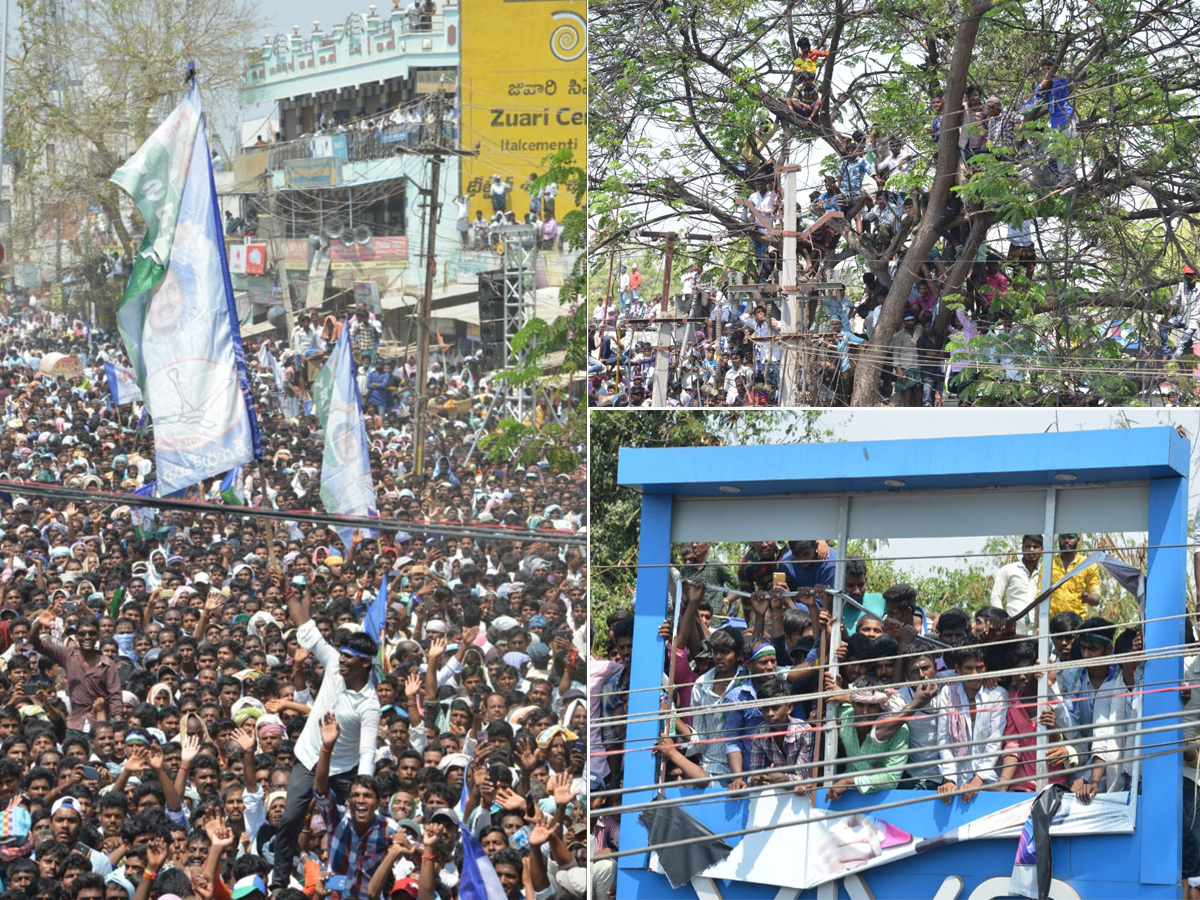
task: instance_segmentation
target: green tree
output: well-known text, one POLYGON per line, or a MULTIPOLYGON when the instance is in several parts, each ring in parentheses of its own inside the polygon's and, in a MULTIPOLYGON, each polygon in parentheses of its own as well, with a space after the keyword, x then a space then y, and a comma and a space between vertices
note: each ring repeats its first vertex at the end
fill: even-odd
POLYGON ((148 136, 182 97, 187 64, 195 62, 210 119, 214 109, 232 109, 243 74, 246 37, 259 32, 260 10, 245 0, 215 0, 206 4, 166 0, 82 0, 72 3, 45 3, 21 0, 19 38, 9 51, 5 152, 18 162, 14 169, 13 258, 31 260, 46 243, 70 244, 85 276, 93 275, 97 243, 117 243, 130 256, 143 227, 139 215, 123 202, 109 177, 148 136))
POLYGON ((832 433, 821 425, 822 411, 759 411, 737 410, 699 412, 684 410, 631 411, 594 412, 591 416, 590 436, 589 547, 589 599, 593 622, 602 623, 609 612, 633 606, 637 575, 636 563, 640 533, 641 494, 617 484, 620 448, 653 448, 825 442, 833 439, 832 433))
MULTIPOLYGON (((582 301, 587 278, 585 257, 580 254, 561 288, 559 301, 567 311, 552 321, 533 318, 512 338, 512 346, 518 358, 511 368, 495 375, 497 381, 518 390, 531 392, 534 397, 560 392, 566 399, 562 421, 532 411, 524 420, 504 418, 495 432, 482 438, 479 445, 486 457, 496 462, 517 458, 525 465, 545 455, 554 471, 564 471, 577 465, 580 454, 574 449, 586 443, 587 410, 573 406, 572 396, 577 374, 586 368, 586 305, 582 301), (546 374, 553 359, 557 373, 546 374)), ((579 249, 584 245, 586 226, 586 181, 584 169, 576 165, 570 148, 564 148, 542 160, 547 171, 535 181, 530 190, 538 190, 550 183, 562 184, 572 193, 576 208, 564 215, 561 225, 564 248, 579 249)))
POLYGON ((714 233, 721 246, 710 253, 726 267, 747 260, 748 239, 757 228, 736 205, 753 190, 747 172, 800 164, 801 200, 848 156, 858 130, 881 141, 897 135, 916 153, 911 172, 888 182, 888 188, 926 197, 926 211, 885 248, 866 242, 846 220, 832 222, 843 242, 828 262, 873 272, 889 288, 873 341, 858 358, 853 395, 855 405, 877 404, 876 379, 912 286, 936 239, 935 216, 953 198, 963 201, 970 236, 947 273, 937 331, 949 332, 964 301, 980 302, 969 281, 976 255, 994 226, 1035 220, 1038 265, 1034 279, 1015 276, 1002 305, 1014 315, 1002 338, 983 336, 965 351, 965 401, 1002 404, 1128 402, 1162 374, 1145 347, 1170 301, 1182 261, 1198 262, 1195 225, 1200 209, 1196 178, 1200 157, 1195 111, 1200 85, 1190 50, 1200 38, 1200 23, 1193 0, 1099 0, 912 2, 867 5, 831 0, 770 4, 757 0, 592 0, 590 166, 593 274, 603 271, 611 247, 662 250, 662 240, 639 237, 643 229, 714 233), (1012 111, 1022 106, 1040 80, 1042 56, 1055 58, 1077 113, 1074 137, 1049 129, 1044 106, 1030 108, 1013 158, 984 153, 960 174, 957 145, 964 87, 974 82, 1012 111), (828 51, 816 78, 822 104, 815 123, 802 119, 784 102, 801 36, 828 51), (945 112, 938 146, 929 139, 929 96, 944 90, 945 112), (1059 185, 1046 159, 1074 159, 1079 180, 1059 185), (1142 334, 1141 351, 1111 337, 1113 318, 1142 334), (775 130, 769 141, 756 142, 754 131, 762 123, 775 130), (1013 368, 1025 372, 1020 382, 1006 377, 1013 368))

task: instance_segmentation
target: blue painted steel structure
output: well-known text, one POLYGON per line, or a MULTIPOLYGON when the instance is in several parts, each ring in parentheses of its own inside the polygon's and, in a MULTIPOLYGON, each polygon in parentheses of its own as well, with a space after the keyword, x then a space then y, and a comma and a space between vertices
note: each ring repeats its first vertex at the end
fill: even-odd
MULTIPOLYGON (((954 510, 955 494, 994 490, 998 504, 1015 493, 1042 490, 1056 531, 1143 530, 1148 534, 1147 619, 1171 617, 1146 624, 1146 649, 1183 645, 1187 547, 1187 507, 1190 443, 1172 428, 881 442, 621 451, 618 481, 643 492, 632 680, 633 687, 660 684, 664 648, 655 631, 667 612, 668 568, 673 533, 713 540, 744 540, 756 525, 732 526, 768 498, 784 498, 801 506, 818 494, 843 504, 841 521, 852 523, 842 538, 868 533, 870 526, 845 515, 846 503, 874 504, 897 497, 911 508, 914 522, 960 517, 971 535, 982 517, 979 508, 954 510), (696 506, 697 500, 728 505, 696 506)), ((1132 834, 1054 838, 1054 874, 1086 899, 1177 896, 1180 859, 1182 761, 1177 753, 1144 761, 1136 831, 1132 834)), ((963 877, 963 898, 987 879, 1011 874, 1016 840, 975 840, 892 863, 864 874, 876 897, 932 897, 946 875, 963 877)), ((884 814, 893 824, 918 835, 933 835, 1014 803, 1014 795, 983 792, 969 806, 959 799, 949 806, 935 800, 897 808, 884 814)), ((673 892, 665 878, 650 871, 645 853, 620 858, 616 894, 619 899, 696 896, 689 886, 673 892)), ((627 747, 649 748, 657 733, 657 691, 630 694, 627 747)), ((746 802, 738 800, 689 807, 691 812, 718 834, 746 827, 746 802)), ((650 785, 656 780, 653 754, 635 749, 626 756, 625 785, 650 785)), ((1170 690, 1145 694, 1144 716, 1167 715, 1154 726, 1177 724, 1178 695, 1170 690)), ((1182 679, 1181 658, 1153 659, 1146 664, 1145 683, 1169 685, 1182 679)), ((831 806, 821 791, 819 805, 843 810, 912 797, 917 792, 897 791, 863 797, 852 792, 831 806)), ((721 881, 716 884, 725 900, 776 897, 773 885, 721 881)), ((633 813, 621 820, 622 850, 646 846, 647 834, 633 813)), ((822 537, 800 516, 791 534, 775 534, 780 540, 822 537)), ((1159 747, 1182 741, 1180 728, 1147 738, 1159 747)), ((649 802, 651 790, 626 792, 622 804, 649 802)), ((1042 521, 1015 512, 1030 532, 1042 532, 1042 521)), ((829 885, 798 896, 833 898, 829 885)))

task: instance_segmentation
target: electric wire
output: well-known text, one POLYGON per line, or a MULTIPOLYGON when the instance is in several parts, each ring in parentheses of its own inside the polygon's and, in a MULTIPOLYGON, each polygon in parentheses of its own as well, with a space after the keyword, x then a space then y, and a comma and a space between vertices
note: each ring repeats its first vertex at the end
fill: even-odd
POLYGON ((147 507, 168 511, 189 513, 200 515, 207 513, 282 521, 304 522, 341 528, 352 527, 376 530, 442 534, 483 539, 522 540, 544 541, 553 544, 584 545, 587 536, 554 531, 537 531, 521 528, 470 526, 450 523, 409 521, 311 511, 269 509, 264 507, 232 506, 203 501, 181 500, 65 487, 37 482, 23 482, 0 479, 0 490, 16 495, 86 503, 110 503, 122 506, 147 507))
MULTIPOLYGON (((741 772, 709 776, 705 779, 687 779, 626 788, 589 792, 589 799, 606 798, 657 790, 665 786, 677 788, 694 787, 769 774, 787 773, 821 768, 832 763, 884 760, 904 753, 911 758, 902 763, 869 768, 871 774, 901 774, 915 767, 935 767, 949 759, 912 760, 912 756, 942 750, 976 747, 985 742, 976 739, 921 747, 909 746, 902 750, 862 754, 825 761, 815 759, 792 765, 745 770, 741 772)), ((606 815, 640 811, 653 804, 688 806, 717 802, 769 789, 775 786, 747 784, 745 788, 727 789, 676 798, 657 798, 649 803, 638 803, 603 808, 606 815)), ((1200 714, 1189 715, 1184 709, 1169 712, 1117 720, 1116 726, 1174 719, 1184 721, 1147 728, 1113 731, 1113 739, 1121 739, 1168 732, 1200 724, 1200 714)), ((1033 739, 1042 736, 1059 736, 1058 746, 1090 745, 1098 725, 1069 727, 1039 728, 1036 732, 1015 735, 1020 738, 1033 739)), ((1017 752, 1004 750, 953 755, 954 763, 996 758, 998 763, 1004 756, 1024 754, 1037 749, 1030 745, 1017 752)), ((1118 751, 1113 759, 1102 758, 1101 764, 1090 762, 1097 754, 1087 754, 1088 764, 1083 765, 1081 753, 1078 769, 1094 769, 1101 765, 1106 768, 1126 761, 1127 757, 1118 751)), ((831 780, 828 774, 789 780, 788 787, 824 785, 831 780)), ((872 720, 873 725, 893 720, 885 715, 872 720)), ((1016 779, 1017 784, 1031 779, 1016 779)), ((1036 706, 1037 702, 1021 706, 1036 706)), ((768 736, 761 733, 754 737, 768 736)))
MULTIPOLYGON (((949 560, 1002 557, 1021 553, 1011 550, 977 551, 944 554, 932 553, 909 555, 888 555, 872 553, 866 562, 910 562, 937 559, 949 560)), ((714 561, 698 565, 694 563, 644 563, 640 562, 600 564, 591 567, 594 571, 667 568, 671 569, 702 568, 706 565, 728 568, 736 568, 763 565, 763 561, 714 561)), ((1108 553, 1132 551, 1137 552, 1165 549, 1174 549, 1194 547, 1200 552, 1200 543, 1194 542, 1179 543, 1109 544, 1091 549, 1108 553)), ((1037 552, 1044 556, 1058 554, 1060 550, 1048 548, 1037 552)), ((789 564, 803 561, 778 559, 767 562, 771 564, 789 564)), ((956 493, 955 489, 933 488, 927 489, 956 493)), ((810 494, 808 498, 831 496, 824 494, 810 494)), ((1087 488, 1087 484, 1079 484, 1074 489, 1087 488)), ((1086 552, 1081 548, 1078 552, 1081 558, 1086 552)), ((709 585, 714 590, 724 590, 716 586, 709 585)), ((1060 486, 1059 490, 1072 490, 1060 486)), ((738 479, 734 476, 730 476, 734 482, 738 479)), ((726 497, 732 501, 738 498, 726 497)))
MULTIPOLYGON (((590 717, 591 725, 637 724, 661 721, 679 716, 697 715, 709 712, 731 712, 779 705, 780 699, 722 702, 716 705, 677 707, 673 713, 661 711, 630 716, 590 717)), ((1102 664, 1108 666, 1200 655, 1200 647, 1192 643, 1120 654, 1115 653, 1104 656, 1102 664)), ((1001 669, 986 672, 985 679, 994 679, 1026 674, 1087 668, 1087 661, 1069 661, 1045 662, 1034 666, 1001 669)), ((832 699, 846 695, 851 689, 847 688, 817 691, 810 694, 794 695, 794 702, 803 700, 832 699)), ((955 674, 937 678, 938 685, 947 685, 960 682, 981 680, 980 676, 964 676, 955 674)), ((880 688, 914 687, 924 682, 920 679, 883 683, 880 688)), ((971 649, 985 649, 987 644, 971 645, 971 649)), ((864 663, 875 663, 882 660, 873 659, 860 661, 864 663)), ((787 671, 781 669, 773 671, 783 674, 787 671)), ((925 657, 930 654, 914 654, 925 657)), ((818 671, 814 666, 814 676, 818 671)))
MULTIPOLYGON (((1051 639, 1072 636, 1077 637, 1084 634, 1102 633, 1111 629, 1120 629, 1139 628, 1148 623, 1194 618, 1196 614, 1188 612, 1167 616, 1139 619, 1115 623, 1110 626, 1068 630, 1051 634, 1051 639)), ((1040 638, 1036 635, 1017 636, 988 641, 975 645, 988 650, 1004 646, 1017 646, 1031 642, 1037 642, 1040 638)), ((931 655, 927 652, 901 650, 895 655, 872 657, 869 662, 891 662, 900 663, 931 655)), ((608 696, 622 696, 664 690, 661 685, 608 691, 608 696)), ((1064 671, 1071 668, 1081 668, 1084 664, 1085 660, 1060 660, 1055 671, 1064 671)), ((891 682, 886 687, 904 687, 919 684, 921 680, 891 682)), ((1004 670, 1010 674, 1020 674, 1033 668, 1027 667, 1023 669, 1004 670)), ((1179 647, 1195 646, 1196 654, 1200 654, 1200 644, 1194 645, 1184 644, 1172 646, 1179 647)), ((800 666, 794 665, 790 667, 781 666, 776 670, 781 673, 800 666)), ((949 646, 935 652, 950 652, 959 648, 949 646)), ((946 676, 939 681, 961 680, 954 676, 946 676)), ((685 689, 693 685, 675 684, 676 690, 685 689)), ((630 717, 623 716, 614 718, 620 721, 631 721, 630 717)), ((772 638, 764 635, 760 638, 764 642, 769 642, 772 638)), ((1121 661, 1134 661, 1131 659, 1124 659, 1121 661)), ((926 637, 917 634, 917 638, 926 637)), ((748 627, 745 632, 751 633, 748 627)), ((814 675, 817 669, 813 668, 814 675)), ((993 676, 990 672, 988 678, 993 676)))

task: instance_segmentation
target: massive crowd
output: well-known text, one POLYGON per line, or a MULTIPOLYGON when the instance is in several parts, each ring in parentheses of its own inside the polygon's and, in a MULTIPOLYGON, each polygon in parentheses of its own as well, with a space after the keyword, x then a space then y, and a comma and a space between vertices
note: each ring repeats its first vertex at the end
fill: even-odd
MULTIPOLYGON (((585 469, 555 474, 546 463, 494 465, 470 450, 476 437, 497 427, 489 377, 474 359, 439 353, 432 367, 424 466, 414 466, 413 360, 380 360, 377 333, 361 307, 352 321, 381 527, 344 543, 333 528, 307 520, 269 522, 254 507, 317 510, 323 437, 305 392, 328 347, 318 334, 300 335, 281 355, 274 342, 248 343, 265 449, 262 465, 245 467, 245 506, 221 506, 216 481, 193 492, 213 504, 203 514, 138 507, 136 497, 58 500, 55 488, 128 493, 155 478, 152 421, 148 432, 139 405, 114 407, 102 364, 124 360, 119 340, 22 297, 9 297, 0 324, 3 477, 51 489, 49 494, 0 493, 0 807, 0 868, 5 900, 305 900, 309 898, 452 898, 474 873, 478 844, 508 898, 585 897, 584 755, 586 614, 585 469), (39 360, 52 350, 81 356, 82 378, 51 378, 39 372, 39 360), (362 625, 387 576, 386 622, 377 642, 362 625)), ((560 414, 547 400, 536 414, 560 414)))
MULTIPOLYGON (((736 568, 712 561, 709 544, 686 544, 676 574, 681 581, 677 631, 667 620, 658 631, 670 649, 663 661, 664 698, 655 753, 657 780, 745 793, 775 786, 835 800, 848 792, 927 791, 946 801, 972 801, 980 791, 1035 792, 1039 761, 1047 766, 1048 778, 1087 805, 1098 793, 1137 790, 1143 684, 1141 623, 1124 626, 1094 614, 1101 603, 1101 570, 1088 564, 1077 535, 1057 535, 1057 553, 1043 555, 1042 535, 1024 535, 1021 556, 994 573, 991 603, 973 611, 954 608, 928 616, 913 586, 896 582, 878 595, 867 595, 868 560, 845 560, 842 629, 832 632, 830 587, 835 583, 837 552, 822 540, 750 543, 736 568), (1049 627, 1053 651, 1048 662, 1038 657, 1036 606, 1043 563, 1052 566, 1049 627), (1046 699, 1038 700, 1041 679, 1048 681, 1046 699), (829 762, 837 774, 824 777, 829 762)), ((607 619, 607 659, 592 658, 589 668, 590 776, 596 791, 623 787, 625 758, 652 748, 625 745, 625 728, 631 685, 634 620, 627 610, 607 619)), ((1180 693, 1189 721, 1185 736, 1182 876, 1185 896, 1194 896, 1200 877, 1200 825, 1193 812, 1200 691, 1180 693)), ((619 820, 603 811, 614 800, 595 797, 592 843, 599 854, 619 849, 619 820)), ((1199 637, 1189 632, 1184 684, 1200 684, 1199 637)), ((614 860, 595 862, 595 897, 611 896, 614 860)))
MULTIPOLYGON (((936 237, 905 302, 902 325, 891 338, 878 389, 883 400, 902 406, 938 406, 970 380, 948 368, 948 345, 981 333, 1010 334, 1018 329, 1010 290, 1037 280, 1038 260, 1034 245, 1042 226, 1036 218, 994 227, 990 239, 971 240, 972 217, 978 213, 958 193, 976 174, 981 155, 1013 164, 1013 176, 1032 196, 1067 191, 1075 184, 1074 162, 1068 149, 1076 128, 1071 86, 1053 58, 1043 58, 1032 91, 1016 104, 1007 104, 978 85, 967 86, 957 141, 959 164, 954 189, 942 209, 929 208, 929 171, 936 162, 944 112, 942 93, 932 94, 924 128, 890 135, 869 127, 842 136, 836 172, 813 173, 818 182, 799 203, 795 222, 786 222, 780 172, 770 142, 785 121, 802 133, 819 130, 814 120, 820 108, 812 81, 826 54, 802 45, 795 67, 795 83, 775 123, 766 118, 742 146, 738 175, 743 216, 751 250, 744 273, 720 265, 690 264, 667 316, 692 320, 668 337, 666 405, 687 407, 798 405, 797 399, 778 397, 781 366, 805 367, 806 403, 841 406, 849 402, 857 356, 874 338, 880 312, 896 272, 923 220, 932 218, 936 237), (782 233, 798 232, 798 282, 842 286, 824 291, 804 334, 781 326, 782 233), (834 269, 846 258, 858 259, 852 270, 864 272, 861 286, 834 269), (948 288, 964 306, 960 313, 939 315, 948 288), (950 284, 952 269, 970 252, 970 264, 961 283, 950 284)), ((590 399, 597 406, 652 406, 657 362, 659 303, 638 290, 624 267, 611 295, 597 304, 589 343, 590 399)), ((1188 353, 1200 328, 1200 287, 1188 265, 1160 328, 1162 357, 1188 353)), ((680 246, 674 262, 690 250, 680 246)))

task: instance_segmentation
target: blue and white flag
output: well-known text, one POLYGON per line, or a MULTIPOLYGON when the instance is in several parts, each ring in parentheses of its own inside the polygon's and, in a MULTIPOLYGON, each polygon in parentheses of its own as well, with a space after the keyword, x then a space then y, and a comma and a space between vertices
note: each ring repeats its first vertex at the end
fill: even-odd
POLYGON ((388 599, 387 575, 385 573, 381 579, 381 586, 375 597, 367 608, 363 624, 363 631, 377 642, 381 643, 386 619, 388 599))
MULTIPOLYGON (((137 535, 143 538, 150 534, 153 530, 155 521, 158 516, 158 510, 153 507, 139 507, 131 505, 130 509, 131 521, 137 535)), ((133 495, 147 497, 158 497, 157 487, 157 480, 134 490, 133 495)))
POLYGON ((138 385, 135 372, 127 367, 106 363, 104 367, 113 404, 118 406, 143 399, 141 390, 138 385))
MULTIPOLYGON (((369 448, 359 392, 350 346, 350 329, 344 326, 326 364, 313 383, 313 403, 323 431, 324 449, 321 473, 320 496, 326 510, 333 513, 360 516, 377 516, 376 498, 370 465, 369 448)), ((337 531, 346 547, 350 545, 354 528, 341 528, 337 531)))
POLYGON ((224 501, 229 504, 242 506, 247 505, 245 491, 244 480, 241 465, 230 470, 220 485, 219 492, 224 501))
MULTIPOLYGON (((502 886, 492 863, 479 843, 465 825, 460 825, 463 848, 463 860, 459 886, 459 900, 506 900, 507 895, 502 886)), ((533 852, 541 852, 536 847, 533 852)))
POLYGON ((154 423, 156 461, 161 493, 170 495, 260 457, 262 451, 228 269, 199 91, 194 83, 183 100, 126 164, 111 179, 131 195, 148 227, 118 313, 118 324, 137 380, 154 423))
POLYGON ((276 389, 282 391, 285 385, 285 375, 280 364, 264 343, 260 348, 257 359, 260 365, 271 372, 275 383, 276 389))

